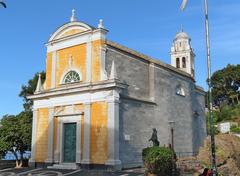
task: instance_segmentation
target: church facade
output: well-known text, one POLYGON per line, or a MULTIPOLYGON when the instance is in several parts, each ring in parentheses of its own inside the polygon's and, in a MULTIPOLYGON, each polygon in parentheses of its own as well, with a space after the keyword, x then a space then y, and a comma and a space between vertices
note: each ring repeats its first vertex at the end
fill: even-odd
POLYGON ((46 80, 42 85, 40 76, 35 94, 28 97, 34 101, 33 108, 32 149, 30 162, 38 165, 42 164, 54 167, 103 166, 112 167, 118 169, 142 165, 141 150, 151 145, 148 141, 152 133, 152 129, 156 128, 161 146, 172 144, 176 153, 196 153, 206 137, 205 110, 205 93, 202 88, 195 84, 194 74, 194 53, 188 35, 182 31, 176 35, 171 50, 171 66, 111 41, 107 39, 107 32, 101 20, 96 28, 82 22, 77 21, 73 11, 70 22, 60 27, 50 38, 46 45, 47 49, 46 68, 46 80))

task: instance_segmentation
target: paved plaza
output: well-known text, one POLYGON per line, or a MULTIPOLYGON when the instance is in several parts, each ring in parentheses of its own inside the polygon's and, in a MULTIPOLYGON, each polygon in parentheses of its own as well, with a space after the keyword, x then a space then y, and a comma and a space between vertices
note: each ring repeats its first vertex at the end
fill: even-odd
POLYGON ((114 172, 99 170, 65 170, 47 169, 39 168, 35 169, 31 168, 32 169, 28 168, 17 169, 12 168, 8 169, 0 170, 0 176, 143 176, 144 174, 144 170, 142 169, 136 169, 126 170, 119 172, 114 172))

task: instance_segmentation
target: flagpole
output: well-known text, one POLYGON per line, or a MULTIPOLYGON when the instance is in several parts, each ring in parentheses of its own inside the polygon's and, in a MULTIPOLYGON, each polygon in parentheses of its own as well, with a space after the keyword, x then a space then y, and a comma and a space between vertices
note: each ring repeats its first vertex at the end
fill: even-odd
POLYGON ((210 115, 210 127, 211 145, 211 163, 213 174, 213 176, 215 176, 217 175, 216 158, 215 133, 213 119, 213 111, 212 94, 211 76, 211 65, 210 48, 210 43, 209 30, 209 26, 208 9, 208 0, 204 0, 205 14, 205 21, 206 39, 207 57, 208 76, 208 97, 209 103, 208 107, 210 115))

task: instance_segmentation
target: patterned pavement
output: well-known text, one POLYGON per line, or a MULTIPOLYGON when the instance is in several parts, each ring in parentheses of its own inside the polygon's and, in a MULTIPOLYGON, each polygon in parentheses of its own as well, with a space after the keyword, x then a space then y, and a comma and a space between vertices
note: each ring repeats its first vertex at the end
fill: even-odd
POLYGON ((119 172, 115 172, 96 170, 65 170, 45 169, 40 168, 36 169, 32 169, 28 168, 16 169, 12 168, 10 169, 0 170, 0 176, 143 176, 144 174, 144 170, 142 169, 136 169, 126 170, 119 172))

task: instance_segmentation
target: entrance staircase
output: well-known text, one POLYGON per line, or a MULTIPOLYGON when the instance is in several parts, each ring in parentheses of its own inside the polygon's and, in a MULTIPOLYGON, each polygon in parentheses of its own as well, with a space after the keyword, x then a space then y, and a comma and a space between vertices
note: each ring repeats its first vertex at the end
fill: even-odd
POLYGON ((76 170, 81 168, 75 163, 61 163, 59 164, 55 164, 52 166, 48 166, 49 169, 56 169, 71 170, 76 170))

